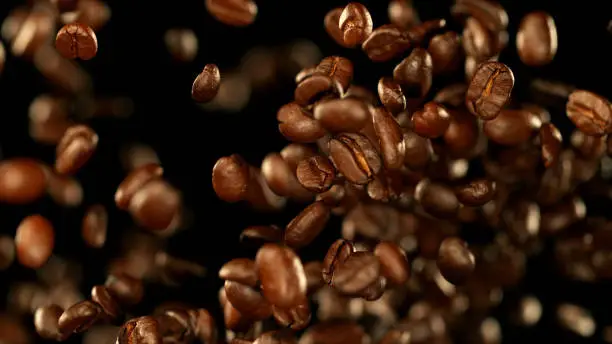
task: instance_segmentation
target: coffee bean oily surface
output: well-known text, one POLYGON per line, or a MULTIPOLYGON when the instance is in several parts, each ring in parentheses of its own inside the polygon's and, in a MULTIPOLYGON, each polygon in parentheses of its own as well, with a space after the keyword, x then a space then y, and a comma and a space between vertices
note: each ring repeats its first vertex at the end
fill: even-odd
POLYGON ((479 65, 471 81, 466 94, 466 106, 471 113, 484 120, 490 120, 496 117, 509 100, 514 84, 514 73, 505 65, 498 62, 486 62, 479 65))
POLYGON ((344 42, 347 46, 352 47, 360 44, 372 33, 373 25, 371 16, 367 8, 362 3, 351 2, 343 10, 339 18, 338 22, 340 30, 343 32, 343 38, 344 42))
POLYGON ((258 250, 255 260, 261 284, 262 292, 264 296, 272 305, 283 308, 290 308, 299 304, 305 299, 307 284, 303 266, 298 256, 290 248, 281 246, 276 244, 266 244, 258 250))
POLYGON ((207 64, 193 82, 191 94, 193 99, 198 102, 203 103, 210 102, 217 94, 220 88, 221 82, 221 77, 219 69, 215 64, 207 64))
POLYGON ((78 58, 84 60, 89 60, 96 56, 98 49, 98 42, 95 32, 87 25, 79 23, 70 23, 61 28, 56 37, 55 46, 58 52, 65 58, 70 59, 74 59, 78 58))
POLYGON ((588 91, 580 90, 570 93, 566 106, 566 111, 569 118, 576 126, 581 131, 588 135, 595 136, 601 136, 609 132, 612 127, 612 109, 608 100, 598 95, 588 91))
POLYGON ((328 159, 322 156, 315 156, 308 159, 302 160, 297 167, 296 174, 300 184, 310 191, 320 193, 329 189, 334 181, 336 172, 334 167, 328 159))

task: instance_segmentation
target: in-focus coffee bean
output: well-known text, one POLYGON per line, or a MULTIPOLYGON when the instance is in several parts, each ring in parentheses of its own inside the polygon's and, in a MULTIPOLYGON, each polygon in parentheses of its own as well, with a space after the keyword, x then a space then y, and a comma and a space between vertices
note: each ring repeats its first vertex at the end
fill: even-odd
POLYGON ((75 23, 68 24, 61 28, 56 37, 55 45, 58 52, 65 58, 70 59, 74 59, 78 58, 84 60, 89 60, 96 56, 98 49, 98 43, 96 35, 92 28, 82 23, 75 22, 75 23))

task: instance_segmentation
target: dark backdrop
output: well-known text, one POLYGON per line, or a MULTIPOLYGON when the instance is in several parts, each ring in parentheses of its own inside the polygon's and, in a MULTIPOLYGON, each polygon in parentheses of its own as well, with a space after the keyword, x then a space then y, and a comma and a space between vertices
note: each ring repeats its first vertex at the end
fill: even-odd
MULTIPOLYGON (((113 12, 110 22, 98 32, 99 54, 93 60, 79 63, 93 75, 96 93, 105 96, 125 96, 134 99, 134 114, 128 119, 97 118, 88 122, 100 135, 99 149, 95 156, 77 176, 86 188, 83 206, 74 210, 59 209, 48 200, 24 208, 0 205, 0 232, 13 234, 20 220, 28 214, 39 212, 51 218, 57 230, 56 254, 81 259, 86 265, 83 291, 104 280, 104 265, 116 252, 118 237, 132 225, 128 216, 112 208, 114 191, 125 174, 118 160, 118 150, 124 142, 137 141, 151 145, 158 153, 164 167, 166 178, 184 193, 186 203, 194 216, 190 227, 169 240, 169 253, 199 262, 210 270, 206 280, 189 282, 181 289, 147 286, 147 302, 140 311, 145 312, 164 299, 186 300, 219 314, 216 297, 221 282, 215 277, 221 263, 238 256, 250 257, 255 253, 238 246, 239 232, 248 225, 275 223, 284 226, 299 210, 300 206, 291 206, 281 214, 255 214, 243 205, 229 205, 217 200, 211 186, 211 169, 218 157, 240 152, 250 163, 258 164, 267 152, 280 150, 286 143, 276 128, 276 109, 291 99, 293 87, 292 79, 280 79, 275 87, 254 92, 247 108, 239 113, 205 112, 190 100, 190 89, 193 79, 206 63, 217 63, 223 72, 237 66, 244 53, 254 46, 275 47, 302 38, 316 42, 324 55, 339 54, 354 59, 356 64, 356 83, 374 88, 379 77, 390 74, 392 70, 367 63, 363 52, 343 49, 335 45, 322 28, 323 18, 328 9, 346 4, 344 0, 314 0, 308 1, 258 0, 259 12, 256 22, 247 28, 231 28, 216 21, 206 12, 203 0, 150 1, 108 0, 113 12), (110 212, 109 242, 103 251, 85 248, 79 234, 79 225, 85 207, 98 202, 107 205, 110 212), (177 64, 166 51, 163 39, 164 32, 171 27, 187 27, 193 29, 199 38, 199 54, 193 63, 177 64)), ((610 16, 605 1, 591 0, 576 1, 508 0, 502 2, 510 16, 510 45, 500 58, 514 69, 518 86, 532 74, 563 81, 610 96, 609 86, 612 36, 606 30, 610 16), (551 65, 537 71, 524 67, 518 62, 513 44, 519 19, 526 13, 538 9, 546 10, 555 18, 559 35, 558 56, 551 65)), ((0 140, 3 158, 27 155, 37 157, 49 163, 53 162, 53 148, 35 144, 27 134, 27 109, 34 96, 52 90, 30 63, 9 56, 4 72, 0 79, 0 140)), ((578 283, 561 283, 552 271, 552 267, 536 260, 529 263, 530 273, 524 288, 542 298, 547 310, 539 327, 524 331, 509 327, 506 335, 509 343, 525 340, 544 342, 575 342, 577 338, 560 331, 554 324, 553 305, 563 300, 577 302, 589 308, 604 322, 612 321, 609 311, 611 304, 608 285, 589 286, 578 283)), ((323 257, 324 248, 339 234, 339 222, 335 219, 320 239, 304 253, 305 260, 323 257)), ((449 1, 414 1, 423 19, 448 16, 449 1)), ((8 272, 0 272, 0 290, 4 294, 10 281, 34 278, 34 273, 15 265, 8 272)), ((376 26, 387 22, 387 1, 363 1, 371 11, 376 26)), ((14 2, 3 0, 0 14, 3 19, 14 2)), ((565 124, 562 112, 553 112, 553 117, 565 124)))

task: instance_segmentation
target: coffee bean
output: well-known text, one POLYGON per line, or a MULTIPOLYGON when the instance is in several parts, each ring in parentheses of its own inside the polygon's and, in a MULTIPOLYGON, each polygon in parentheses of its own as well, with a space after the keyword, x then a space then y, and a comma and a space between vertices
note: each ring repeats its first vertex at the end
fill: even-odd
POLYGON ((450 125, 451 119, 450 115, 446 109, 441 105, 434 102, 427 102, 422 110, 415 112, 412 117, 413 131, 417 134, 427 138, 436 138, 442 136, 446 131, 450 125))
POLYGON ((114 197, 116 206, 120 209, 124 210, 128 210, 133 196, 149 182, 162 176, 163 172, 163 168, 155 163, 150 163, 141 166, 133 170, 123 181, 118 187, 114 197))
POLYGON ((422 137, 411 131, 407 131, 403 136, 403 138, 405 149, 404 165, 410 169, 419 170, 424 168, 431 160, 434 153, 429 139, 422 137))
POLYGON ((92 156, 98 144, 98 135, 89 127, 82 125, 76 125, 67 129, 56 148, 56 153, 55 170, 60 174, 72 174, 79 170, 92 156))
POLYGON ((251 206, 258 210, 262 211, 266 210, 268 211, 278 209, 282 209, 286 203, 286 198, 276 195, 268 186, 260 170, 254 167, 250 166, 249 167, 250 180, 248 186, 247 200, 251 206))
POLYGON ((313 74, 313 75, 303 80, 296 88, 294 94, 295 102, 301 106, 306 106, 314 103, 326 97, 334 97, 341 96, 344 90, 337 80, 321 74, 313 74))
POLYGON ((304 303, 290 309, 281 309, 277 307, 273 306, 273 315, 277 323, 282 326, 294 330, 300 330, 305 329, 308 325, 311 319, 312 314, 308 302, 304 302, 304 303))
POLYGON ((203 309, 187 310, 190 318, 191 329, 194 335, 203 343, 207 344, 212 343, 216 343, 217 337, 217 331, 215 321, 211 315, 207 310, 203 309))
POLYGON ((443 240, 441 244, 437 261, 437 265, 445 279, 456 285, 462 285, 470 276, 475 268, 475 259, 473 254, 468 248, 466 243, 461 239, 454 237, 450 237, 443 240))
POLYGON ((477 118, 464 110, 450 111, 451 115, 451 119, 450 124, 444 134, 443 137, 446 147, 455 157, 469 157, 473 150, 477 146, 480 135, 480 131, 477 118))
POLYGON ((298 164, 296 172, 298 181, 303 187, 312 192, 319 193, 323 192, 329 189, 334 181, 335 177, 335 169, 329 160, 325 157, 318 155, 302 161, 298 164))
POLYGON ((271 153, 266 156, 262 162, 261 168, 262 174, 267 184, 274 193, 280 196, 290 197, 302 200, 308 200, 312 198, 312 194, 305 189, 300 183, 296 177, 295 171, 291 171, 291 166, 284 160, 280 154, 276 153, 271 153))
POLYGON ((36 331, 43 339, 50 340, 60 340, 64 337, 60 332, 58 325, 58 321, 63 312, 62 308, 54 304, 53 304, 36 309, 34 316, 34 324, 36 331))
POLYGON ((47 262, 53 251, 55 243, 54 234, 54 229, 51 223, 45 218, 40 215, 31 215, 22 220, 17 229, 15 236, 15 243, 17 259, 23 266, 30 268, 39 268, 47 262))
POLYGON ((539 134, 541 145, 542 159, 546 168, 553 166, 557 162, 562 149, 562 138, 561 134, 554 124, 550 123, 546 123, 541 126, 539 134))
POLYGON ((249 319, 245 317, 235 308, 232 305, 227 299, 225 293, 225 289, 221 288, 219 295, 220 303, 223 310, 224 320, 224 324, 227 329, 238 331, 247 331, 253 322, 249 319))
POLYGON ((412 27, 407 30, 407 34, 410 38, 413 45, 420 46, 426 46, 432 36, 434 35, 446 26, 446 19, 435 19, 426 21, 412 27))
POLYGON ((160 315, 155 316, 162 339, 165 343, 187 343, 194 340, 194 336, 189 325, 189 316, 187 312, 183 310, 169 310, 160 315))
POLYGON ((372 33, 373 25, 372 19, 368 10, 365 6, 360 3, 352 2, 347 5, 343 10, 339 18, 338 22, 340 30, 343 32, 343 39, 345 44, 349 47, 353 47, 363 43, 368 36, 372 33))
POLYGON ((15 244, 13 239, 7 235, 0 235, 0 270, 4 270, 11 266, 14 260, 15 256, 15 244))
POLYGON ((121 328, 117 336, 117 344, 130 344, 134 343, 151 344, 163 344, 158 322, 151 316, 144 316, 127 321, 121 328))
POLYGON ((90 328, 99 318, 102 312, 100 306, 93 302, 86 300, 80 302, 65 310, 60 317, 58 321, 58 326, 61 334, 79 333, 83 332, 90 328))
POLYGON ((308 263, 304 264, 304 269, 307 281, 307 290, 309 295, 315 292, 319 289, 324 286, 325 283, 322 278, 323 263, 318 261, 313 261, 308 263))
POLYGON ((242 27, 250 25, 255 21, 258 11, 256 3, 250 0, 207 0, 205 2, 207 11, 216 19, 224 24, 238 27, 242 27))
POLYGON ((496 191, 496 183, 488 179, 477 179, 456 188, 455 193, 459 202, 465 205, 475 207, 481 206, 490 201, 495 197, 496 191))
POLYGON ((89 60, 96 56, 98 49, 98 44, 95 32, 87 25, 79 23, 73 23, 65 25, 61 28, 56 37, 55 45, 57 50, 64 58, 71 59, 79 58, 83 60, 89 60))
POLYGON ((381 274, 390 282, 397 285, 402 285, 406 283, 410 275, 410 265, 403 250, 396 244, 392 242, 384 241, 377 244, 374 250, 374 255, 379 259, 381 266, 381 274))
POLYGON ((139 280, 124 274, 113 274, 108 277, 105 283, 105 287, 108 289, 109 293, 121 303, 127 305, 134 305, 138 303, 142 300, 144 292, 142 282, 139 280))
POLYGON ((371 253, 363 252, 355 252, 349 256, 346 260, 335 267, 332 276, 332 286, 342 293, 349 295, 356 295, 372 284, 377 281, 381 271, 381 265, 377 257, 371 253))
POLYGON ((0 74, 3 72, 6 60, 6 51, 4 46, 5 45, 0 42, 0 74))
POLYGON ((15 158, 0 161, 0 201, 11 204, 25 204, 33 202, 40 198, 44 194, 47 183, 47 178, 40 164, 32 159, 24 158, 15 158))
POLYGON ((247 195, 250 177, 249 166, 243 159, 241 156, 235 154, 230 156, 221 158, 217 161, 213 168, 212 177, 212 182, 214 190, 218 197, 227 202, 237 202, 245 199, 247 195))
POLYGON ((520 23, 519 29, 516 36, 516 45, 519 56, 522 62, 529 66, 541 66, 547 64, 552 61, 556 53, 558 44, 557 37, 557 32, 555 23, 552 17, 547 13, 540 11, 536 11, 528 14, 523 17, 520 23))
POLYGON ((595 136, 601 136, 611 131, 612 125, 612 108, 608 100, 596 94, 586 91, 578 90, 570 93, 566 106, 566 111, 569 118, 579 130, 588 135, 595 136))
POLYGON ((295 337, 292 332, 286 331, 271 331, 261 334, 252 344, 297 344, 297 341, 295 337))
POLYGON ((266 243, 277 243, 282 241, 283 235, 283 231, 278 227, 273 225, 271 226, 252 226, 247 228, 241 232, 240 238, 240 242, 244 243, 250 246, 258 248, 266 243))
POLYGON ((306 279, 301 261, 295 253, 289 248, 273 244, 266 244, 258 250, 255 260, 259 276, 264 297, 273 305, 285 309, 293 307, 303 302, 306 295, 306 279))
POLYGON ((314 118, 326 129, 332 132, 357 132, 362 129, 370 118, 370 114, 368 108, 364 102, 350 98, 345 98, 341 99, 334 99, 317 103, 314 108, 314 118))
POLYGON ((428 93, 432 83, 433 62, 430 54, 425 49, 419 48, 415 48, 410 55, 400 62, 395 68, 393 73, 394 80, 401 85, 406 97, 423 97, 428 93))
POLYGON ((486 121, 483 126, 483 131, 490 140, 501 145, 514 146, 522 144, 528 141, 541 127, 541 120, 530 112, 519 110, 502 110, 498 116, 491 120, 486 121))
POLYGON ((360 100, 364 102, 369 105, 375 106, 378 104, 378 100, 376 98, 375 94, 366 88, 361 86, 356 85, 352 84, 346 92, 344 96, 346 98, 352 98, 360 100))
POLYGON ((432 182, 426 179, 422 179, 417 185, 415 189, 415 198, 427 212, 436 217, 454 217, 459 207, 459 202, 453 191, 447 185, 432 182))
POLYGON ((329 77, 336 80, 342 87, 342 89, 347 90, 352 80, 353 76, 353 63, 348 59, 343 57, 335 56, 330 56, 323 59, 316 68, 316 72, 320 73, 329 77))
POLYGON ((376 108, 371 111, 373 125, 379 142, 382 159, 385 167, 390 170, 399 169, 403 164, 405 156, 405 147, 402 130, 397 122, 389 112, 383 108, 376 108))
POLYGON ((497 1, 479 0, 459 0, 451 8, 451 13, 455 16, 472 16, 484 24, 489 31, 494 32, 502 31, 506 29, 508 25, 508 15, 502 6, 497 1))
POLYGON ((237 258, 228 262, 221 267, 218 274, 220 279, 227 280, 237 282, 250 287, 256 287, 258 284, 258 279, 257 272, 255 267, 255 263, 253 260, 244 258, 237 258))
POLYGON ((370 59, 375 62, 384 62, 389 61, 401 55, 411 47, 411 43, 409 37, 401 29, 394 25, 384 25, 372 31, 372 32, 362 44, 362 49, 370 59))
POLYGON ((393 114, 398 114, 406 109, 406 99, 401 89, 401 86, 390 77, 384 77, 379 80, 378 87, 378 95, 383 105, 387 110, 393 114))
POLYGON ((310 76, 316 73, 316 66, 310 66, 312 67, 308 67, 304 68, 298 72, 295 76, 295 83, 298 84, 305 79, 310 76))
POLYGON ((181 206, 181 198, 178 191, 168 183, 161 179, 154 179, 144 185, 132 196, 129 207, 129 211, 136 223, 145 228, 156 231, 164 230, 175 224, 179 219, 181 206))
POLYGON ((272 305, 262 296, 260 292, 248 286, 237 282, 226 280, 224 287, 227 299, 239 312, 245 316, 256 320, 268 318, 272 313, 272 305))
POLYGON ((337 321, 333 321, 317 323, 306 330, 300 339, 300 344, 335 344, 348 343, 365 344, 370 342, 370 337, 360 325, 353 321, 347 320, 341 320, 337 321))
POLYGON ((287 226, 284 235, 284 241, 286 245, 295 249, 304 247, 311 243, 321 232, 325 227, 331 215, 329 207, 322 202, 315 202, 307 207, 290 222, 287 226))
POLYGON ((376 301, 382 297, 387 285, 387 279, 381 275, 375 282, 360 292, 360 296, 367 301, 376 301))
POLYGON ((327 284, 331 283, 333 274, 336 267, 340 264, 347 260, 349 256, 353 254, 354 250, 352 243, 346 240, 342 239, 338 239, 332 244, 328 250, 323 262, 322 277, 327 284))
POLYGON ((428 50, 432 60, 434 74, 443 74, 455 71, 459 67, 462 57, 460 36, 454 32, 450 31, 443 34, 439 34, 435 36, 430 40, 428 50))
POLYGON ((106 240, 106 236, 108 223, 108 215, 104 206, 98 204, 90 207, 87 211, 83 219, 82 226, 82 237, 86 244, 93 248, 99 248, 103 247, 106 240))
POLYGON ((192 30, 184 28, 171 28, 164 35, 164 41, 169 52, 175 60, 182 62, 190 62, 194 60, 198 51, 198 38, 192 30))
POLYGON ((333 138, 329 143, 330 152, 331 158, 337 170, 345 176, 349 181, 358 184, 365 184, 374 177, 381 167, 381 163, 380 159, 369 140, 364 135, 349 133, 344 133, 333 138))
MULTIPOLYGON (((192 86, 191 95, 193 100, 200 103, 207 103, 214 99, 218 93, 221 85, 221 77, 219 69, 215 64, 207 64, 199 75, 195 79, 192 86)), ((213 2, 216 0, 209 0, 207 2, 213 2)))
POLYGON ((407 29, 420 23, 419 15, 416 10, 413 6, 411 1, 401 0, 391 0, 388 7, 388 16, 391 23, 403 29, 407 29))
POLYGON ((339 28, 339 20, 344 8, 340 7, 331 10, 327 13, 324 19, 324 26, 326 31, 331 38, 339 45, 343 47, 349 48, 350 46, 344 42, 344 35, 343 31, 339 28))
POLYGON ((488 59, 494 55, 494 51, 495 49, 493 35, 478 19, 471 17, 467 18, 463 32, 462 41, 464 51, 467 56, 471 57, 477 61, 483 61, 488 59))
POLYGON ((578 152, 582 157, 589 160, 593 160, 601 158, 606 152, 606 147, 607 141, 609 141, 607 136, 592 136, 586 135, 579 130, 575 130, 570 137, 570 141, 574 150, 578 152))
POLYGON ((344 198, 346 194, 344 186, 338 185, 332 185, 330 189, 324 192, 317 195, 315 201, 321 201, 328 206, 333 207, 337 207, 344 198))
POLYGON ((291 141, 301 143, 308 143, 313 142, 322 137, 327 133, 318 121, 313 118, 311 114, 308 113, 295 103, 290 103, 281 107, 277 113, 277 119, 279 122, 279 130, 284 137, 291 141))
POLYGON ((121 310, 117 302, 106 287, 101 285, 92 287, 91 296, 92 301, 96 302, 102 309, 106 315, 113 319, 117 318, 120 314, 121 310))
POLYGON ((486 62, 479 65, 469 85, 466 96, 466 106, 471 113, 486 121, 493 119, 497 116, 509 100, 514 84, 514 76, 511 70, 504 64, 497 62, 486 62))

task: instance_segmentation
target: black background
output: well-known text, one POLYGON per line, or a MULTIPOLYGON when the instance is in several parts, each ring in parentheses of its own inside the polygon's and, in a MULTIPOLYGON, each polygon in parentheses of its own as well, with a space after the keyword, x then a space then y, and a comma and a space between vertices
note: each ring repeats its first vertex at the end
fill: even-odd
MULTIPOLYGON (((276 86, 266 90, 255 90, 247 109, 237 114, 204 111, 191 101, 190 90, 193 79, 206 63, 216 63, 222 72, 236 67, 245 53, 254 46, 272 47, 285 45, 297 39, 310 39, 319 46, 324 56, 339 54, 355 60, 355 83, 372 88, 381 76, 391 74, 390 66, 369 64, 362 51, 344 49, 335 45, 323 30, 323 17, 329 9, 347 4, 342 0, 260 0, 257 21, 247 28, 231 28, 216 21, 206 12, 203 0, 148 1, 108 0, 113 14, 110 22, 98 32, 99 54, 93 60, 79 63, 93 76, 96 93, 103 96, 125 96, 133 99, 136 108, 129 119, 97 118, 88 122, 100 135, 100 143, 96 155, 77 176, 85 187, 85 198, 81 208, 69 210, 59 208, 47 199, 28 207, 0 206, 0 233, 13 234, 20 220, 26 215, 37 212, 50 217, 56 228, 56 255, 82 260, 85 266, 84 291, 103 281, 105 263, 116 254, 120 235, 132 226, 129 216, 113 208, 113 194, 125 173, 118 159, 119 148, 125 143, 134 141, 146 143, 156 150, 164 167, 166 179, 182 191, 187 205, 194 215, 191 225, 168 241, 168 251, 172 254, 199 262, 210 270, 206 279, 190 282, 178 289, 147 285, 147 302, 138 310, 145 313, 162 300, 185 300, 209 309, 220 319, 216 296, 221 283, 215 273, 222 263, 234 257, 252 257, 254 252, 238 246, 238 235, 244 227, 256 224, 285 224, 299 211, 300 206, 292 205, 281 214, 256 214, 241 204, 225 204, 217 199, 211 187, 211 169, 218 158, 235 152, 257 166, 267 152, 280 150, 287 143, 277 131, 275 115, 278 107, 292 100, 293 84, 290 78, 280 78, 276 86), (109 242, 104 250, 86 249, 80 237, 79 225, 85 206, 102 202, 110 211, 109 242), (199 53, 194 62, 185 64, 176 63, 166 51, 163 39, 164 31, 174 27, 192 28, 199 38, 199 53)), ((611 17, 606 7, 607 1, 589 0, 577 1, 501 1, 510 16, 510 44, 499 59, 513 68, 517 81, 517 91, 532 75, 563 81, 610 97, 612 35, 605 30, 611 17), (554 18, 558 27, 559 49, 555 61, 546 68, 532 69, 519 64, 513 45, 517 25, 522 16, 531 10, 547 10, 554 18)), ((548 260, 540 259, 529 263, 528 280, 520 289, 535 293, 546 307, 543 319, 535 329, 522 330, 512 327, 504 327, 507 343, 527 341, 577 343, 578 338, 559 329, 554 323, 554 305, 562 301, 576 302, 592 310, 602 324, 612 323, 609 285, 603 283, 596 286, 566 282, 556 276, 548 260)), ((28 136, 27 109, 34 96, 54 90, 30 63, 8 55, 5 70, 0 78, 0 140, 3 158, 31 156, 52 163, 55 149, 36 144, 28 136)), ((336 218, 312 247, 305 250, 302 257, 306 261, 323 257, 325 247, 339 234, 339 222, 336 218)), ((422 19, 448 18, 450 1, 414 0, 422 19)), ((14 264, 7 272, 0 272, 0 295, 5 295, 10 281, 34 279, 34 273, 14 264)), ((375 27, 387 22, 387 1, 363 1, 371 11, 375 27)), ((560 124, 565 134, 568 129, 563 112, 553 112, 553 121, 560 124)), ((24 3, 2 0, 0 16, 4 18, 12 5, 24 3)))

